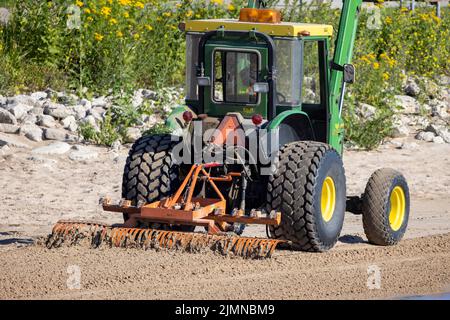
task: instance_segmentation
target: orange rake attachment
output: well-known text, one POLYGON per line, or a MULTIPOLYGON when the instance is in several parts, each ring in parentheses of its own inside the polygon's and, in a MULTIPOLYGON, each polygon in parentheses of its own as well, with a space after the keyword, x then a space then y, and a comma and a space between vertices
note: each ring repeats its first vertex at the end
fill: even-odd
POLYGON ((158 250, 162 249, 177 250, 194 253, 209 250, 225 255, 234 255, 254 259, 271 257, 277 245, 282 241, 278 240, 220 235, 214 235, 199 233, 180 232, 149 229, 115 227, 95 222, 86 222, 70 220, 59 221, 54 227, 51 235, 47 238, 46 243, 47 248, 55 248, 63 246, 84 245, 93 248, 97 248, 101 246, 114 247, 150 249, 154 249, 158 250))
POLYGON ((234 236, 224 233, 233 229, 233 224, 248 224, 279 225, 281 221, 281 212, 273 212, 267 217, 262 217, 255 214, 251 216, 245 216, 243 210, 234 209, 231 214, 227 214, 226 200, 214 182, 232 182, 234 177, 241 177, 240 173, 232 172, 224 176, 212 177, 205 169, 220 165, 214 164, 193 165, 180 187, 173 196, 151 203, 145 204, 139 203, 135 206, 131 206, 131 201, 122 200, 117 204, 112 204, 110 199, 105 198, 100 201, 105 211, 126 213, 127 219, 124 224, 119 227, 114 227, 94 222, 66 221, 60 221, 56 224, 48 238, 46 244, 48 248, 85 243, 91 247, 97 247, 103 244, 113 247, 136 247, 146 249, 150 248, 159 249, 163 248, 181 250, 191 252, 197 252, 208 249, 225 254, 232 254, 248 258, 263 258, 270 257, 278 244, 287 241, 234 236), (182 225, 201 226, 206 227, 207 233, 161 230, 138 228, 143 225, 151 225, 158 222, 170 230, 172 226, 182 225), (194 198, 193 195, 198 179, 208 182, 217 195, 217 199, 203 198, 194 198))

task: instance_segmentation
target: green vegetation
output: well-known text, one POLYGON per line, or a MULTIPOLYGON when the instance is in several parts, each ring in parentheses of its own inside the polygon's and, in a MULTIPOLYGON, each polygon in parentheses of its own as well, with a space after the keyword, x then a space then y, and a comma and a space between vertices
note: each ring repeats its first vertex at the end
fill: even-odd
MULTIPOLYGON (((185 0, 177 2, 166 0, 112 0, 44 1, 24 0, 5 2, 13 14, 9 24, 0 28, 0 93, 6 95, 32 91, 50 87, 56 90, 72 90, 81 95, 106 94, 112 89, 114 93, 133 88, 163 88, 169 86, 182 86, 184 81, 184 37, 177 27, 179 23, 189 19, 235 17, 245 0, 234 0, 228 6, 221 0, 208 2, 197 0, 185 0)), ((413 13, 406 10, 380 8, 381 16, 379 29, 368 28, 374 17, 374 10, 363 10, 354 53, 354 62, 357 68, 357 83, 348 87, 344 116, 347 124, 347 139, 364 148, 373 148, 389 134, 395 109, 392 97, 401 92, 402 83, 407 76, 424 76, 431 79, 442 74, 448 74, 450 69, 450 8, 442 8, 442 19, 435 17, 433 8, 418 9, 413 13), (372 119, 362 119, 356 115, 357 106, 361 101, 377 107, 377 114, 372 119)), ((129 101, 119 100, 115 103, 121 107, 111 109, 99 133, 85 125, 81 127, 82 134, 95 141, 109 143, 123 134, 123 130, 136 122, 143 110, 130 110, 129 101)), ((337 30, 339 10, 331 9, 329 3, 316 4, 299 9, 297 1, 286 1, 286 7, 283 11, 284 20, 292 21, 332 23, 337 30)))

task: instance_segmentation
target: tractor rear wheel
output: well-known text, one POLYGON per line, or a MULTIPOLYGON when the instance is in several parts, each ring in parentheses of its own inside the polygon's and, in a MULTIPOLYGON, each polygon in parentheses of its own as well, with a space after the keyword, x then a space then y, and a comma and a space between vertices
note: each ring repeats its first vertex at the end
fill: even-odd
POLYGON ((368 182, 362 198, 363 224, 365 233, 370 243, 381 245, 393 245, 399 242, 402 238, 406 230, 408 224, 410 203, 409 189, 406 180, 401 173, 392 169, 385 168, 377 170, 373 173, 368 182))
MULTIPOLYGON (((173 163, 172 156, 172 149, 178 143, 172 140, 170 135, 152 135, 142 137, 134 143, 129 153, 124 170, 122 188, 122 198, 130 200, 134 206, 140 201, 147 203, 157 201, 170 196, 176 191, 180 184, 179 173, 179 167, 173 163)), ((157 224, 153 224, 149 227, 155 228, 172 229, 176 230, 189 231, 194 229, 190 226, 170 226, 157 224)), ((124 221, 128 218, 124 213, 124 221)))
POLYGON ((346 185, 345 174, 341 158, 337 152, 328 145, 323 143, 310 141, 298 141, 286 145, 279 151, 279 161, 275 173, 269 177, 267 201, 267 209, 280 211, 282 215, 280 226, 269 226, 269 235, 274 238, 292 241, 292 247, 297 250, 322 252, 332 248, 340 235, 344 219, 346 199, 346 185))

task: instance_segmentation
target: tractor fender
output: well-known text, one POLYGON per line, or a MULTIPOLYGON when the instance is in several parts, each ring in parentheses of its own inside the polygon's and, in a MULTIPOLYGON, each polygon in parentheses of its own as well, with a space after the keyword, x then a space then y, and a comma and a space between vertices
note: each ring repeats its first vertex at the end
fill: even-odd
POLYGON ((279 138, 279 145, 280 147, 284 145, 295 141, 308 140, 315 140, 315 137, 312 125, 309 116, 305 112, 298 110, 289 110, 281 113, 277 116, 265 126, 269 134, 277 129, 279 138))
POLYGON ((191 111, 196 118, 196 114, 188 106, 184 105, 179 105, 175 108, 174 108, 167 118, 165 122, 166 127, 167 127, 171 130, 173 135, 183 136, 184 132, 184 128, 185 122, 182 115, 186 111, 191 111))

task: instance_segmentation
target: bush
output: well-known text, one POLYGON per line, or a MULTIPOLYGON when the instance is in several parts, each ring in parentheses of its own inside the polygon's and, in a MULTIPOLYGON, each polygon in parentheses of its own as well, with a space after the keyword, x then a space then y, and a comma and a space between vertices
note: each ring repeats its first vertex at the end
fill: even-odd
MULTIPOLYGON (((221 0, 184 0, 177 3, 170 0, 65 0, 45 1, 23 0, 11 2, 13 15, 10 23, 5 27, 0 27, 0 67, 3 71, 0 75, 0 93, 10 94, 50 87, 54 89, 73 89, 84 95, 94 92, 103 94, 113 89, 114 93, 141 87, 150 88, 162 88, 168 86, 181 86, 184 81, 184 65, 185 45, 183 33, 178 30, 178 23, 189 19, 212 18, 235 18, 246 0, 233 0, 229 6, 221 0)), ((381 29, 367 28, 367 22, 373 17, 373 11, 362 10, 354 52, 354 62, 357 67, 357 83, 348 87, 344 112, 344 117, 347 124, 347 139, 365 148, 373 148, 389 133, 395 108, 391 97, 401 92, 403 79, 410 74, 431 77, 450 73, 450 8, 442 8, 442 19, 435 17, 433 8, 420 8, 413 12, 391 8, 381 8, 381 29), (377 107, 377 114, 370 121, 358 118, 356 110, 361 101, 377 107)), ((340 10, 331 8, 331 1, 315 2, 300 7, 300 0, 284 0, 283 20, 333 24, 336 32, 338 26, 340 10)), ((111 114, 111 125, 126 128, 136 116, 128 110, 113 110, 111 114)), ((105 133, 104 138, 109 141, 114 135, 105 133)), ((110 126, 105 123, 105 132, 110 126)))

